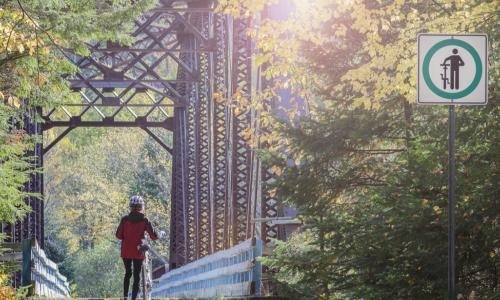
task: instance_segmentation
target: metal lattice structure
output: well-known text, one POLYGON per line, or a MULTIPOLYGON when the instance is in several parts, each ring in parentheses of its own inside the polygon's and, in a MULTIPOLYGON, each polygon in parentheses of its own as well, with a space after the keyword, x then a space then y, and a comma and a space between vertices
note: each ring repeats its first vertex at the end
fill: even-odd
MULTIPOLYGON (((31 135, 40 135, 47 130, 60 130, 59 136, 43 148, 37 145, 35 166, 43 167, 43 155, 72 130, 79 127, 135 127, 143 129, 173 155, 170 250, 170 269, 174 269, 212 253, 229 248, 255 236, 266 242, 278 236, 278 226, 251 222, 255 218, 273 218, 279 215, 278 202, 261 188, 263 182, 272 180, 272 174, 262 167, 244 136, 243 131, 259 122, 251 109, 242 111, 234 107, 228 99, 236 93, 248 99, 252 98, 253 91, 252 42, 247 32, 252 23, 249 18, 236 18, 214 11, 215 3, 211 1, 173 1, 161 0, 156 7, 137 20, 132 35, 136 42, 127 48, 112 42, 90 45, 91 55, 87 57, 72 56, 72 61, 78 68, 77 75, 69 80, 76 96, 54 109, 38 111, 44 121, 43 125, 35 124, 33 116, 28 116, 26 127, 31 135), (167 141, 170 134, 172 142, 171 146, 167 141)), ((34 210, 25 221, 4 230, 12 234, 12 242, 35 236, 43 246, 43 205, 39 199, 27 199, 34 210)), ((37 174, 26 189, 43 194, 42 174, 37 174)))

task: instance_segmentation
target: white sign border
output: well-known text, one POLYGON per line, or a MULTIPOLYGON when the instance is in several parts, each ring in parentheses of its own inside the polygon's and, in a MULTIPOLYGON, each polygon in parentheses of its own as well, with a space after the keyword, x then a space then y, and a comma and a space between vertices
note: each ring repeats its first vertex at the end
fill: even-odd
POLYGON ((488 35, 480 33, 462 34, 440 33, 418 33, 417 36, 417 105, 447 105, 445 106, 454 105, 463 105, 474 106, 487 105, 488 101, 488 89, 489 83, 488 70, 489 64, 488 49, 489 45, 488 40, 488 35), (420 102, 419 88, 420 86, 420 52, 419 54, 420 46, 420 36, 441 36, 445 37, 452 36, 480 36, 485 37, 486 44, 485 47, 485 66, 484 70, 485 80, 485 102, 451 102, 453 101, 461 101, 459 100, 449 100, 450 102, 420 102))

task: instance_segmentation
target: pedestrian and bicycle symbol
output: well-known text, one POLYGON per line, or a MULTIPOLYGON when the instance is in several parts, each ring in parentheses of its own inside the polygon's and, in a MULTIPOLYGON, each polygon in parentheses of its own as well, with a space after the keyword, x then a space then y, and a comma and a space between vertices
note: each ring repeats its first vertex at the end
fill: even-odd
POLYGON ((446 89, 449 84, 451 89, 459 89, 459 68, 465 64, 458 53, 458 51, 455 47, 452 51, 454 55, 447 57, 441 65, 444 73, 441 73, 441 78, 443 81, 443 89, 446 89), (450 66, 450 78, 447 77, 447 70, 450 66))
POLYGON ((418 104, 487 104, 487 36, 478 34, 468 35, 420 34, 418 38, 418 104))

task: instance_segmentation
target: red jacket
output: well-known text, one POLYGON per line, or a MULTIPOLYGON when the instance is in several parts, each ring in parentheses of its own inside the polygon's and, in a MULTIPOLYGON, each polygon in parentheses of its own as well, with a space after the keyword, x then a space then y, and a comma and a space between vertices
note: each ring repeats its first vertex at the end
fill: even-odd
POLYGON ((144 214, 137 212, 132 212, 128 215, 123 217, 116 232, 116 237, 120 240, 122 240, 121 251, 121 257, 131 259, 144 259, 144 253, 138 250, 138 246, 141 244, 141 240, 145 238, 145 233, 147 231, 152 240, 157 240, 158 236, 152 226, 148 219, 144 217, 144 214))

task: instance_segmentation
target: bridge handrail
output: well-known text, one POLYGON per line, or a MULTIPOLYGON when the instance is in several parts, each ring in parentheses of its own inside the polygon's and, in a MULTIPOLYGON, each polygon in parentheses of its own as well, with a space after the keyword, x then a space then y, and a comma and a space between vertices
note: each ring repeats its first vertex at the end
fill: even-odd
POLYGON ((66 277, 60 273, 57 264, 50 260, 46 255, 44 250, 40 248, 39 244, 34 240, 23 240, 23 259, 22 282, 24 286, 32 285, 30 291, 31 296, 41 296, 53 298, 66 298, 70 296, 71 291, 66 277))
POLYGON ((263 244, 261 240, 257 239, 249 239, 232 248, 220 251, 197 260, 179 268, 169 271, 153 282, 152 297, 207 297, 230 296, 242 296, 259 295, 261 275, 261 267, 256 258, 262 255, 263 244))

